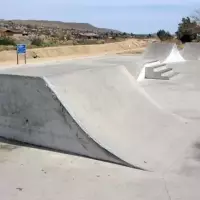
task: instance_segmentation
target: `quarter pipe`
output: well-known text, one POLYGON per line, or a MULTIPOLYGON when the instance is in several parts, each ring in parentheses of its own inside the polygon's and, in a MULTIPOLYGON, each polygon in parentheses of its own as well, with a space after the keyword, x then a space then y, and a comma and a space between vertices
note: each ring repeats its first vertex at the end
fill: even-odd
POLYGON ((0 136, 10 139, 58 150, 88 157, 130 166, 130 165, 110 153, 101 147, 91 139, 71 116, 67 110, 63 106, 52 90, 48 86, 44 79, 39 77, 33 77, 13 75, 0 75, 0 128, 0 136))
POLYGON ((170 43, 151 43, 147 48, 144 53, 143 56, 144 61, 149 62, 147 61, 152 61, 157 60, 161 62, 162 63, 167 63, 180 62, 184 61, 184 60, 180 54, 179 50, 177 48, 176 44, 170 43))

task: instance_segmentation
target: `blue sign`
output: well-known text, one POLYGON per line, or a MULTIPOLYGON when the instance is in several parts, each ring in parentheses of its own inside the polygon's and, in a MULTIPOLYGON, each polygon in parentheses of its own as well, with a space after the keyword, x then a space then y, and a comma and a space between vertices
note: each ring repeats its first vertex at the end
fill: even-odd
POLYGON ((26 52, 26 45, 24 44, 18 44, 17 47, 17 54, 25 54, 26 52))

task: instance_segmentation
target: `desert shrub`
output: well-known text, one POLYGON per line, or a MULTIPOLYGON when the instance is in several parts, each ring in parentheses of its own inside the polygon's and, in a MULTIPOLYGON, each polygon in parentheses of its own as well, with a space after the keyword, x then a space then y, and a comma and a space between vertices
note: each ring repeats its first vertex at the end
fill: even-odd
POLYGON ((78 45, 78 42, 75 40, 73 40, 73 45, 78 45))
POLYGON ((65 42, 65 45, 73 45, 73 43, 74 45, 73 40, 69 40, 65 42))
POLYGON ((99 40, 93 39, 81 39, 77 41, 79 43, 77 44, 84 45, 88 45, 97 44, 97 41, 99 40))
POLYGON ((57 46, 57 43, 53 41, 46 41, 48 42, 43 42, 42 47, 50 47, 57 46))
POLYGON ((159 30, 157 33, 158 38, 162 41, 171 40, 173 38, 171 34, 167 31, 163 30, 159 30))
POLYGON ((0 45, 0 51, 14 50, 16 49, 16 47, 12 45, 0 45))
POLYGON ((66 40, 71 40, 72 36, 69 34, 68 33, 65 37, 66 40))
POLYGON ((37 37, 36 37, 32 39, 31 44, 31 45, 38 46, 43 46, 44 42, 41 38, 37 37))
POLYGON ((13 39, 9 37, 0 37, 0 45, 10 45, 15 46, 16 44, 14 40, 15 39, 13 39))
POLYGON ((96 44, 104 44, 105 42, 105 40, 98 40, 97 39, 96 44))

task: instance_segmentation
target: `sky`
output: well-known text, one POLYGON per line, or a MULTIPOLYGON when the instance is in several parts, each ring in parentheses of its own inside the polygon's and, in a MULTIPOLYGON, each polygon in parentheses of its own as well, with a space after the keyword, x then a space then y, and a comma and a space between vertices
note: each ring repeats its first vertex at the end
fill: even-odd
POLYGON ((130 0, 75 0, 36 0, 32 1, 24 0, 7 0, 1 2, 1 8, 6 8, 1 10, 0 15, 0 19, 27 19, 50 20, 70 22, 81 22, 90 23, 98 27, 106 28, 110 28, 126 32, 139 33, 155 33, 160 29, 164 29, 173 33, 177 30, 178 23, 181 21, 182 17, 191 16, 195 9, 200 9, 200 0, 136 0, 138 1, 130 0))

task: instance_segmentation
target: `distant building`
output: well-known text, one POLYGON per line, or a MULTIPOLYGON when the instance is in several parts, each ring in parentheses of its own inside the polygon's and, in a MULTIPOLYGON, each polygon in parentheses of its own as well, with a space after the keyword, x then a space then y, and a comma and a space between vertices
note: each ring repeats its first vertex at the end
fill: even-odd
POLYGON ((4 37, 7 36, 23 36, 25 33, 25 35, 27 34, 20 30, 3 29, 0 29, 0 34, 1 38, 3 35, 4 37))
POLYGON ((78 37, 82 39, 99 39, 100 38, 98 34, 94 33, 78 33, 78 37))

